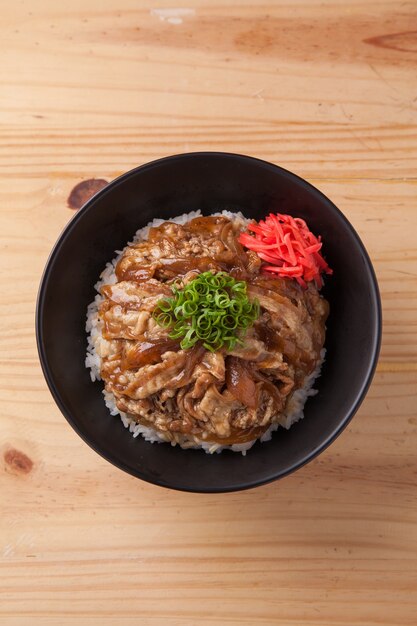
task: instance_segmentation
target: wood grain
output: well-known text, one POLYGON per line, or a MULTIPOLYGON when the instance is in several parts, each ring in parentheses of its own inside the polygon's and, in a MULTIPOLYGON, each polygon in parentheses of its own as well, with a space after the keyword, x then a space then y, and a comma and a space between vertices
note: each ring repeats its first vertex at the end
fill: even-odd
POLYGON ((8 626, 45 625, 180 625, 381 626, 415 625, 417 612, 417 502, 416 497, 417 397, 417 210, 417 66, 416 2, 228 1, 214 4, 195 0, 183 4, 103 0, 76 0, 65 4, 39 0, 4 3, 0 28, 0 220, 1 267, 0 334, 0 623, 8 626), (66 201, 77 182, 92 178, 109 180, 135 165, 169 154, 202 149, 242 152, 276 162, 305 177, 331 197, 356 227, 373 259, 380 284, 384 315, 384 338, 377 374, 366 400, 346 432, 320 457, 284 481, 244 493, 206 496, 176 493, 145 484, 110 466, 83 444, 63 419, 48 393, 37 360, 33 323, 37 287, 47 256, 59 233, 73 213, 66 201))

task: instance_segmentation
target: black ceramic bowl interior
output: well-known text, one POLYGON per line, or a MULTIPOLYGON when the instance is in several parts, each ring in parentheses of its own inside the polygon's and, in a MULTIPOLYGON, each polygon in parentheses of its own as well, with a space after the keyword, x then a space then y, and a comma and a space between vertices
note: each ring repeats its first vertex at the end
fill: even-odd
POLYGON ((275 165, 245 156, 222 153, 190 153, 166 158, 138 167, 115 180, 86 203, 68 224, 51 253, 41 283, 38 300, 36 326, 39 354, 45 377, 57 405, 78 434, 96 451, 118 467, 144 480, 163 486, 187 491, 218 492, 250 488, 284 476, 300 467, 326 448, 344 428, 355 413, 364 397, 374 372, 379 350, 381 327, 380 299, 373 269, 363 245, 350 223, 328 198, 301 178, 275 165), (132 237, 135 231, 156 217, 166 219, 198 208, 206 215, 223 209, 240 210, 249 218, 260 219, 270 212, 283 212, 304 218, 314 233, 323 235, 325 257, 335 273, 326 282, 324 293, 331 304, 326 341, 327 354, 321 377, 315 383, 319 393, 307 401, 304 418, 289 430, 279 429, 269 443, 257 443, 245 456, 227 451, 220 454, 209 455, 200 450, 185 450, 165 444, 151 444, 139 437, 134 439, 118 419, 110 415, 103 402, 102 383, 92 383, 84 363, 86 348, 85 318, 87 306, 95 296, 94 285, 105 265, 132 237))

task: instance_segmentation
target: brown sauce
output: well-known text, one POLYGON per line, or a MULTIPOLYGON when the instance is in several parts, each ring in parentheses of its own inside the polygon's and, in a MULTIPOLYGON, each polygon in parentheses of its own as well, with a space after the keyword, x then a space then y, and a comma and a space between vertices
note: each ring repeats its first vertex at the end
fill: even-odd
POLYGON ((168 275, 173 277, 182 276, 191 271, 205 272, 210 270, 215 271, 220 271, 227 268, 224 263, 222 263, 210 257, 194 257, 196 258, 174 260, 173 262, 165 263, 156 271, 156 278, 163 276, 167 277, 168 275))
POLYGON ((142 367, 146 365, 154 364, 160 361, 163 354, 168 351, 179 351, 179 341, 168 339, 162 339, 151 342, 152 341, 135 341, 132 346, 125 350, 122 358, 120 367, 121 371, 135 369, 142 367))
POLYGON ((154 277, 155 271, 155 266, 147 266, 142 263, 138 263, 132 262, 126 266, 121 264, 120 260, 116 267, 116 275, 119 281, 134 281, 140 283, 145 282, 154 277))

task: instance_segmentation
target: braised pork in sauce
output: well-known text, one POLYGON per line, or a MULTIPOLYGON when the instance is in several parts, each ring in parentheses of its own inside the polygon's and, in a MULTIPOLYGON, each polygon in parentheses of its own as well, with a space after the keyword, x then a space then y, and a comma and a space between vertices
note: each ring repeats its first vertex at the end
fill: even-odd
POLYGON ((102 358, 101 375, 107 391, 113 393, 118 408, 142 424, 153 428, 172 441, 186 440, 211 442, 227 445, 255 440, 273 424, 282 420, 288 402, 294 391, 302 387, 305 379, 318 365, 325 338, 325 324, 328 313, 328 304, 311 282, 305 290, 295 281, 261 273, 261 261, 256 253, 242 249, 236 238, 244 228, 243 222, 229 220, 223 216, 195 218, 184 225, 168 222, 150 229, 148 240, 128 246, 116 267, 117 283, 102 287, 103 300, 99 312, 106 349, 102 358), (244 335, 243 345, 237 345, 230 353, 224 348, 216 352, 209 352, 199 343, 187 350, 181 350, 179 341, 169 338, 169 330, 158 325, 152 315, 158 301, 170 295, 173 282, 185 285, 205 271, 225 271, 238 280, 246 280, 248 296, 260 302, 260 316, 244 335))

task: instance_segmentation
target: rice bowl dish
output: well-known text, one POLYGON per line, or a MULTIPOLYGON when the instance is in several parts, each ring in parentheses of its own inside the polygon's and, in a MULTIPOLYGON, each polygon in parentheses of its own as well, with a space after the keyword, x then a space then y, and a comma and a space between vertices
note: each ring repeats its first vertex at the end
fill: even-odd
MULTIPOLYGON (((280 426, 287 429, 303 417, 305 401, 316 393, 313 387, 324 359, 325 324, 328 313, 328 303, 320 294, 321 274, 331 272, 324 262, 315 271, 295 258, 290 242, 286 239, 288 263, 278 262, 273 254, 278 248, 265 241, 267 221, 263 233, 249 230, 256 227, 240 213, 222 212, 204 218, 198 210, 166 221, 154 220, 136 233, 133 239, 104 269, 95 287, 98 293, 88 308, 86 326, 88 345, 85 365, 90 371, 92 381, 104 381, 104 401, 112 416, 118 416, 134 437, 141 435, 147 441, 202 449, 209 454, 227 449, 245 454, 257 441, 266 442, 280 426), (225 311, 211 310, 214 300, 223 306, 225 311), (214 299, 201 304, 203 292, 214 299), (206 319, 216 320, 210 327, 206 319)), ((321 242, 311 240, 305 248, 310 256, 319 254, 321 242)))

